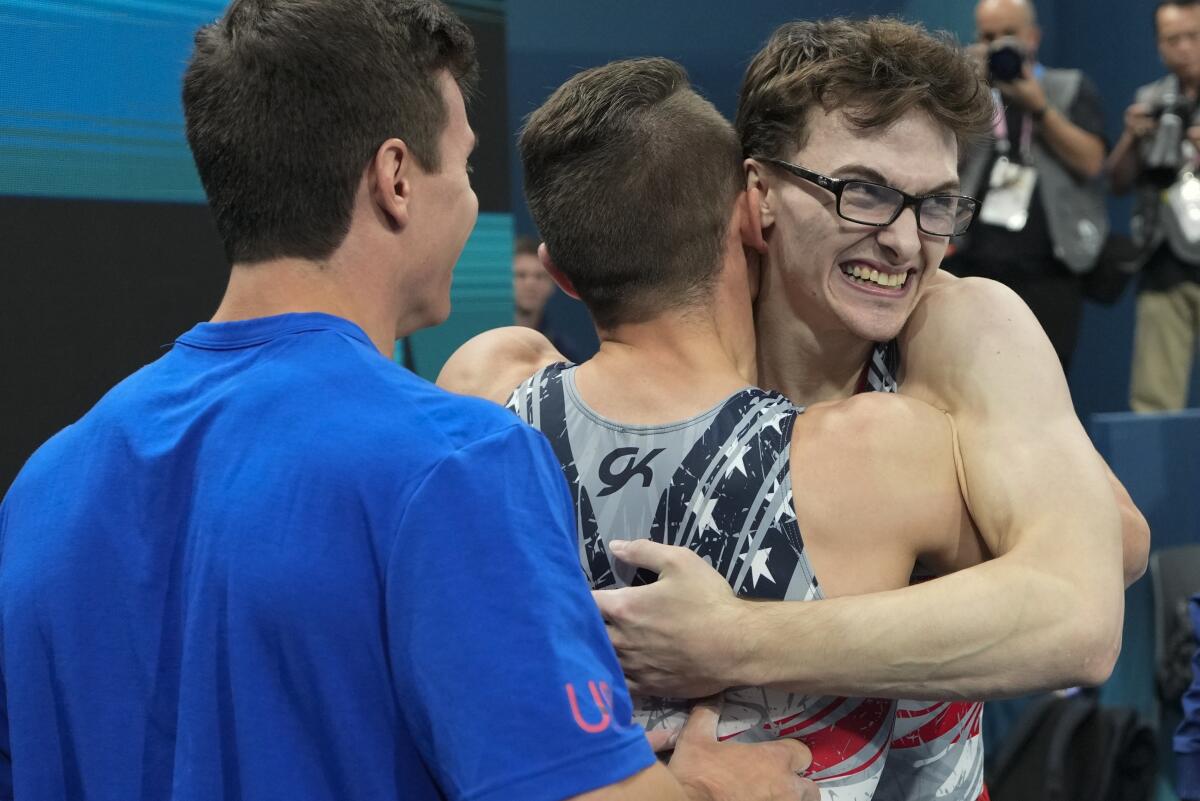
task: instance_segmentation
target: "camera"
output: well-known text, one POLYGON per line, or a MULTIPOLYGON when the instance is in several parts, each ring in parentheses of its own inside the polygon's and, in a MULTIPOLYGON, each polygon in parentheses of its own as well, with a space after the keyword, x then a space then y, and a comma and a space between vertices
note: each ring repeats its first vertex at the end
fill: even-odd
POLYGON ((1143 178, 1154 187, 1163 188, 1171 186, 1176 180, 1185 160, 1183 145, 1186 129, 1194 113, 1193 105, 1183 96, 1167 94, 1150 111, 1150 115, 1158 121, 1158 125, 1144 145, 1143 158, 1144 167, 1143 178))
POLYGON ((1020 41, 1012 37, 1003 37, 993 42, 989 47, 987 59, 990 82, 1011 82, 1021 77, 1026 59, 1026 50, 1020 41))

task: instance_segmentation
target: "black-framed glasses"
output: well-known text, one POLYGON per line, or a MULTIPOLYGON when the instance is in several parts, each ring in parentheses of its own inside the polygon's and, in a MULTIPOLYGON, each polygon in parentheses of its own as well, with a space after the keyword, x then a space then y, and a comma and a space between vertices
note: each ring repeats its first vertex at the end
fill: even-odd
POLYGON ((877 227, 890 226, 906 208, 913 207, 919 229, 928 234, 938 236, 960 236, 970 228, 980 205, 979 201, 968 196, 945 194, 914 196, 890 186, 856 179, 838 179, 829 177, 783 160, 766 157, 754 157, 759 161, 777 166, 802 179, 822 187, 835 195, 837 215, 850 222, 877 227))

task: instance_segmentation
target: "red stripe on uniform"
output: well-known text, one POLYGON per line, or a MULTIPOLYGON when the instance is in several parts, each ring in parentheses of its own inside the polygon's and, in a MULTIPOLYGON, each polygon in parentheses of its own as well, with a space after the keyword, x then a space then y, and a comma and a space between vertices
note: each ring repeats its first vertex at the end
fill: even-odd
MULTIPOLYGON (((833 724, 801 738, 812 754, 812 762, 809 769, 810 775, 826 770, 858 755, 892 719, 892 701, 880 699, 864 699, 848 714, 833 724)), ((792 735, 804 728, 803 724, 779 731, 780 736, 792 735)), ((878 757, 877 753, 871 761, 878 757)))
POLYGON ((927 723, 910 733, 896 740, 892 744, 894 748, 908 748, 917 747, 924 743, 935 740, 951 731, 977 708, 980 704, 973 702, 955 702, 945 704, 945 709, 927 723))

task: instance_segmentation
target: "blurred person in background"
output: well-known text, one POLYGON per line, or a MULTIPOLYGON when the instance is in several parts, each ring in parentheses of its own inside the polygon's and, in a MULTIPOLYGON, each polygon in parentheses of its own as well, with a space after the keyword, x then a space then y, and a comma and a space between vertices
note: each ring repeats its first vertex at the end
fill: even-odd
POLYGON ((513 282, 515 317, 516 325, 545 332, 542 328, 544 307, 555 290, 555 285, 550 275, 543 267, 537 255, 538 242, 529 236, 517 236, 514 245, 513 268, 513 282))
POLYGON ((987 277, 1008 285, 1026 302, 1046 332, 1066 372, 1075 348, 1082 311, 1081 274, 1093 268, 1107 233, 1107 215, 1101 181, 1106 147, 1103 135, 1104 118, 1099 95, 1091 81, 1078 70, 1046 68, 1036 60, 1041 34, 1033 4, 1027 0, 981 0, 976 9, 978 44, 973 48, 992 88, 996 111, 992 135, 966 149, 961 157, 962 192, 983 202, 973 230, 957 241, 957 253, 945 266, 956 275, 987 277))
POLYGON ((1197 99, 1200 94, 1200 4, 1192 0, 1165 0, 1156 6, 1155 23, 1159 54, 1169 74, 1137 90, 1134 103, 1125 111, 1125 129, 1109 160, 1112 189, 1118 193, 1137 191, 1131 230, 1135 242, 1144 252, 1144 268, 1138 296, 1130 406, 1136 412, 1180 410, 1186 405, 1190 376, 1200 329, 1200 231, 1195 222, 1200 211, 1200 181, 1194 175, 1200 143, 1200 118, 1197 114, 1197 99))
POLYGON ((536 330, 550 340, 557 350, 573 363, 581 363, 595 354, 596 345, 587 341, 586 328, 590 326, 590 320, 571 320, 579 314, 573 307, 581 304, 560 292, 538 257, 538 239, 524 235, 515 238, 513 262, 514 319, 515 325, 536 330), (556 296, 561 303, 554 303, 556 296))

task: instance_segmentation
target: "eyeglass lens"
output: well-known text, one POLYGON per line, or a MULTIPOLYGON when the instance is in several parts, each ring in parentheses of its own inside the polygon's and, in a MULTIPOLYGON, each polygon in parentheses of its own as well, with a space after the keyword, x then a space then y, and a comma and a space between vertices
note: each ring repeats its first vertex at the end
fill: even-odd
MULTIPOLYGON (((845 184, 841 195, 839 213, 851 221, 877 225, 890 223, 904 202, 903 195, 895 189, 877 184, 851 181, 845 184)), ((974 213, 974 205, 968 201, 954 196, 932 196, 922 199, 919 205, 919 226, 929 234, 947 236, 959 234, 969 225, 974 213)))

